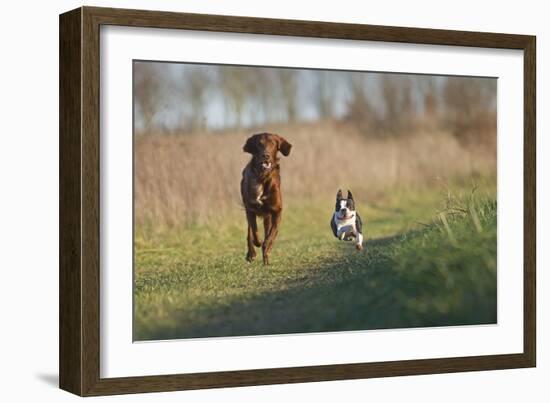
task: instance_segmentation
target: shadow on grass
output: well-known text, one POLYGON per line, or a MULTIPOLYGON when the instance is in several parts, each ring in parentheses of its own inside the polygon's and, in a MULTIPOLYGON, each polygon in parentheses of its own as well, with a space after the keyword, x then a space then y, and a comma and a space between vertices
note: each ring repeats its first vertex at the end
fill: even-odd
MULTIPOLYGON (((496 324, 496 272, 486 265, 486 255, 477 253, 466 245, 467 249, 444 251, 443 265, 438 259, 437 250, 422 250, 421 230, 410 233, 370 240, 366 245, 365 251, 358 253, 351 249, 349 244, 340 243, 336 256, 299 281, 291 282, 285 290, 244 297, 228 303, 202 308, 200 312, 195 312, 192 320, 182 312, 172 325, 157 328, 143 340, 149 340, 320 332, 483 324, 496 324), (426 258, 431 253, 433 258, 426 258)), ((496 247, 496 240, 489 239, 484 242, 494 242, 496 247)))

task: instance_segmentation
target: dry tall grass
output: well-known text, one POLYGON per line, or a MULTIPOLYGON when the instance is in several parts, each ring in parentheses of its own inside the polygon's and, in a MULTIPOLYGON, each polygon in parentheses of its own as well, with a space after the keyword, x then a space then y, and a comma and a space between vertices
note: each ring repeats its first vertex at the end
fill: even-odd
MULTIPOLYGON (((364 200, 374 193, 397 187, 422 185, 439 178, 447 179, 475 175, 493 175, 496 171, 496 153, 493 147, 467 147, 459 143, 454 136, 446 132, 425 130, 408 135, 384 139, 365 139, 353 125, 340 122, 327 121, 308 124, 300 124, 269 127, 262 130, 278 132, 294 145, 289 158, 281 157, 284 202, 326 197, 330 205, 337 188, 350 188, 364 200)), ((250 157, 242 151, 242 146, 251 132, 240 131, 220 134, 184 135, 136 135, 135 140, 135 217, 137 225, 171 226, 201 224, 242 210, 239 193, 240 173, 250 157)))

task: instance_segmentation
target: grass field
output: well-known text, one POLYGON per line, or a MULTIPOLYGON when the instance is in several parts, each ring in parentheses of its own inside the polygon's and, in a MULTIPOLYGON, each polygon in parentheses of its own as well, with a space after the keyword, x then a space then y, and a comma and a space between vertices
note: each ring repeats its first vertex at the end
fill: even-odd
POLYGON ((371 329, 496 323, 496 206, 494 185, 482 186, 473 192, 471 183, 453 184, 451 193, 444 186, 405 188, 384 192, 369 200, 358 199, 358 209, 366 224, 366 249, 356 252, 352 243, 336 241, 329 227, 333 199, 285 201, 282 226, 271 257, 271 265, 265 268, 259 259, 251 264, 245 261, 245 213, 238 210, 221 222, 198 226, 151 227, 145 224, 136 226, 135 251, 135 304, 134 339, 143 340, 371 329))

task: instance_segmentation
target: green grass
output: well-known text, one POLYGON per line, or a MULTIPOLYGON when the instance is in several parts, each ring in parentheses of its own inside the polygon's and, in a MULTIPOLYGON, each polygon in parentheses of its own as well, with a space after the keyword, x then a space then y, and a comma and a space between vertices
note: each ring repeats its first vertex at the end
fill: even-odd
POLYGON ((140 340, 291 333, 496 323, 496 204, 493 191, 483 194, 466 191, 454 198, 444 192, 427 189, 421 191, 403 191, 391 193, 368 205, 359 203, 359 211, 366 223, 366 249, 358 253, 351 242, 336 241, 329 227, 332 202, 286 203, 282 226, 271 257, 271 265, 265 268, 261 263, 261 251, 255 263, 247 263, 244 258, 246 253, 244 212, 242 219, 230 219, 218 226, 157 230, 139 227, 136 232, 135 313, 134 338, 140 340))

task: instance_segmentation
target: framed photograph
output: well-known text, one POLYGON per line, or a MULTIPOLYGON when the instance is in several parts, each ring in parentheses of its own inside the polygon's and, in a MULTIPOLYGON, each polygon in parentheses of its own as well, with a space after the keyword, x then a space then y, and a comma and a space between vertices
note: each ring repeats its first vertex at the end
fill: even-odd
POLYGON ((535 199, 535 36, 84 7, 60 15, 60 388, 83 396, 535 367, 535 199))

